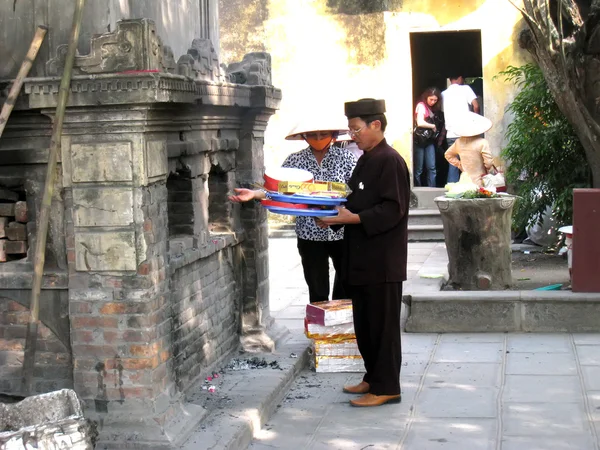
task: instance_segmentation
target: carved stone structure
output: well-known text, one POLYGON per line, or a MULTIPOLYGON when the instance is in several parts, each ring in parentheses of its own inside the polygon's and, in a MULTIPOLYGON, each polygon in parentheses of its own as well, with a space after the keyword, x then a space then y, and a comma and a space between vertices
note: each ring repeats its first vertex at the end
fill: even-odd
POLYGON ((228 69, 230 80, 235 83, 253 85, 271 85, 271 58, 270 54, 263 52, 255 52, 245 55, 241 62, 233 63, 228 66, 228 69))
MULTIPOLYGON (((99 422, 99 448, 123 448, 124 442, 154 449, 175 447, 203 417, 203 410, 185 403, 185 390, 209 368, 241 344, 248 349, 273 349, 273 332, 268 305, 267 225, 265 211, 257 204, 232 205, 226 196, 234 187, 258 181, 262 178, 264 129, 280 102, 281 92, 270 85, 268 56, 263 56, 243 85, 222 82, 226 79, 210 40, 195 40, 176 65, 172 52, 163 44, 151 19, 119 21, 116 31, 92 38, 90 54, 77 57, 63 132, 58 182, 54 199, 43 288, 36 389, 40 392, 72 387, 83 400, 87 417, 99 422)), ((0 185, 16 192, 27 201, 29 212, 29 242, 34 242, 54 110, 58 95, 58 77, 29 78, 0 143, 0 185)), ((32 256, 0 265, 0 391, 18 393, 32 269, 32 256)), ((64 52, 60 46, 46 66, 49 73, 60 74, 64 52)))
POLYGON ((444 233, 449 262, 448 267, 449 277, 448 284, 458 290, 499 290, 506 289, 512 285, 511 262, 511 216, 516 197, 483 198, 475 199, 455 199, 444 197, 437 197, 435 201, 440 211, 444 227, 444 233))

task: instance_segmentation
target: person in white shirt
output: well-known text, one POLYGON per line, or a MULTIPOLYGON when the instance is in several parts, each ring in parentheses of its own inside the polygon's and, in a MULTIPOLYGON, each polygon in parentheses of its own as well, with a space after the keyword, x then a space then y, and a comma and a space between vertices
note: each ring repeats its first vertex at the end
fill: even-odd
MULTIPOLYGON (((477 100, 477 96, 470 86, 464 85, 464 77, 460 75, 450 77, 451 84, 446 90, 442 92, 443 108, 447 133, 447 147, 451 147, 459 136, 452 130, 459 127, 462 120, 470 110, 470 105, 474 112, 479 114, 480 106, 477 100)), ((447 183, 458 182, 460 178, 460 170, 451 164, 448 171, 447 183)))

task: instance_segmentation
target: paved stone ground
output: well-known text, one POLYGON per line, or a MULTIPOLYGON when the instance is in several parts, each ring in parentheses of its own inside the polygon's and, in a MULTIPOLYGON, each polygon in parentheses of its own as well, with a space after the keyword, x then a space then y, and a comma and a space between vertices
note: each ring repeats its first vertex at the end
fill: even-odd
MULTIPOLYGON (((402 403, 374 408, 352 408, 347 401, 352 397, 340 391, 343 384, 360 380, 360 374, 317 374, 307 370, 302 371, 270 420, 256 435, 250 449, 395 449, 418 450, 599 450, 600 418, 600 334, 407 334, 403 334, 402 403)), ((271 239, 270 244, 271 311, 273 315, 296 335, 301 332, 307 295, 294 239, 271 239)), ((405 291, 439 288, 439 276, 445 269, 444 244, 426 243, 410 243, 409 248, 410 279, 405 286, 405 291)))

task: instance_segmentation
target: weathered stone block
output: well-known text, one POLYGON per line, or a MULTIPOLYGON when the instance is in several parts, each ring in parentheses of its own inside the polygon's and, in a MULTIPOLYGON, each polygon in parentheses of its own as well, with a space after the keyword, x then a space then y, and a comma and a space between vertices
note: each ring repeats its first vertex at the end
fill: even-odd
POLYGON ((266 85, 268 86, 272 84, 271 77, 271 54, 263 52, 254 52, 245 55, 242 61, 230 64, 227 70, 231 82, 250 85, 266 85))
POLYGON ((76 270, 81 271, 134 271, 137 267, 136 261, 135 240, 135 232, 129 232, 83 233, 78 233, 75 238, 76 250, 76 270))
POLYGON ((71 149, 72 177, 72 182, 108 182, 133 181, 133 166, 132 147, 130 142, 104 142, 93 144, 72 144, 71 149))
POLYGON ((6 228, 6 236, 9 240, 14 241, 27 241, 27 232, 26 225, 22 223, 16 222, 10 222, 6 228))
POLYGON ((515 291, 491 292, 482 293, 480 299, 475 299, 461 292, 447 292, 431 293, 427 295, 413 295, 410 301, 410 311, 406 326, 406 332, 462 332, 466 331, 475 332, 489 332, 514 331, 518 330, 519 308, 519 293, 515 291))
POLYGON ((27 223, 28 219, 27 212, 27 203, 23 201, 19 201, 15 203, 14 207, 14 211, 15 221, 23 223, 27 223))
POLYGON ((0 240, 0 261, 6 261, 6 255, 21 255, 27 253, 27 241, 12 241, 2 239, 4 240, 0 240))
POLYGON ((126 226, 133 223, 133 193, 131 188, 73 188, 73 218, 75 226, 126 226))
POLYGON ((15 450, 30 447, 32 442, 35 442, 35 448, 45 449, 56 448, 67 448, 75 450, 90 450, 94 448, 95 441, 97 434, 95 427, 83 417, 82 406, 74 391, 65 389, 55 392, 29 397, 22 401, 13 405, 0 404, 0 430, 6 430, 0 433, 0 447, 9 450, 15 450))
POLYGON ((168 171, 168 165, 167 146, 165 141, 149 141, 146 146, 147 148, 146 154, 147 168, 147 174, 149 178, 153 178, 166 175, 168 171))
POLYGON ((212 43, 209 39, 194 39, 191 46, 186 55, 182 55, 177 63, 178 67, 178 73, 184 76, 200 80, 223 82, 224 80, 217 54, 212 43))
MULTIPOLYGON (((162 41, 156 30, 154 21, 147 19, 133 19, 131 20, 122 20, 117 23, 117 28, 114 32, 102 34, 92 37, 90 54, 76 57, 74 64, 74 74, 91 74, 117 72, 129 70, 160 70, 166 72, 174 72, 175 66, 172 50, 168 47, 163 45, 162 41)), ((61 74, 64 67, 67 48, 67 44, 62 44, 57 49, 57 56, 46 63, 47 71, 51 76, 61 74)))
POLYGON ((6 238, 6 230, 8 223, 8 217, 0 217, 0 238, 6 238))
POLYGON ((15 204, 13 203, 0 203, 0 217, 14 217, 15 213, 15 204))

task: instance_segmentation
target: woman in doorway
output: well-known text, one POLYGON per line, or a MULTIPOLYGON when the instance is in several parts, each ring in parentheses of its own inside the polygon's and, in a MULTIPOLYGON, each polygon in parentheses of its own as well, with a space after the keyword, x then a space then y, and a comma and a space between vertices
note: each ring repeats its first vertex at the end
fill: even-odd
POLYGON ((414 180, 415 186, 422 186, 422 177, 424 166, 427 171, 426 182, 426 186, 431 187, 436 187, 436 139, 440 131, 440 126, 439 121, 436 121, 436 113, 439 109, 439 100, 441 96, 440 90, 434 87, 430 87, 425 90, 421 96, 421 100, 417 105, 415 111, 415 120, 417 129, 432 130, 431 137, 427 139, 423 139, 416 136, 413 137, 414 163, 414 180))
POLYGON ((493 157, 488 141, 480 136, 492 128, 492 121, 474 112, 467 112, 461 119, 461 123, 454 128, 454 132, 459 136, 456 140, 445 153, 445 157, 449 163, 468 175, 472 182, 479 187, 483 187, 483 177, 489 173, 496 173, 493 157))
MULTIPOLYGON (((287 157, 282 167, 302 169, 311 172, 315 180, 348 183, 356 164, 356 157, 350 152, 335 145, 337 136, 347 131, 346 121, 316 120, 311 118, 292 128, 286 140, 304 140, 308 147, 287 157)), ((309 291, 309 299, 311 303, 328 300, 330 291, 329 268, 330 257, 336 272, 333 287, 332 299, 344 299, 346 295, 338 275, 341 265, 343 250, 343 228, 335 231, 330 228, 324 229, 317 226, 313 217, 298 216, 296 220, 297 247, 300 255, 305 278, 309 291)), ((256 199, 265 199, 265 192, 260 190, 235 189, 236 195, 229 197, 232 202, 244 202, 256 199)))

